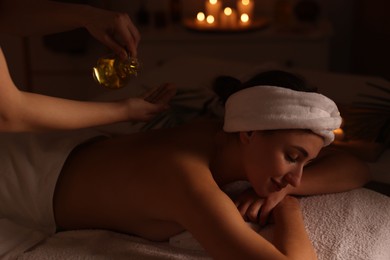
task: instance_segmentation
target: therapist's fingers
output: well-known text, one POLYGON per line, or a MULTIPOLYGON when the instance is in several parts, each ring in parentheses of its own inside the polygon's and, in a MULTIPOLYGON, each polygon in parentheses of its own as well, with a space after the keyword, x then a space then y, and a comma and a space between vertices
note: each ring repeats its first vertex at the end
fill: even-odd
POLYGON ((103 44, 104 44, 109 48, 118 56, 123 60, 127 59, 128 57, 127 51, 126 48, 123 47, 123 45, 119 44, 117 40, 115 40, 113 36, 109 34, 106 34, 102 40, 101 40, 103 44))
POLYGON ((176 92, 176 86, 170 83, 166 83, 162 85, 151 89, 144 94, 143 97, 145 100, 151 103, 158 104, 165 104, 167 103, 175 96, 176 92))
POLYGON ((124 60, 128 58, 128 54, 135 58, 137 57, 137 49, 140 39, 140 35, 136 27, 135 27, 127 13, 115 12, 96 8, 91 9, 87 9, 91 11, 85 14, 85 18, 83 23, 92 36, 100 41, 118 55, 122 59, 124 60))
POLYGON ((129 17, 128 18, 128 29, 130 32, 132 36, 132 42, 128 42, 132 45, 128 47, 131 49, 131 46, 136 46, 135 47, 133 51, 135 52, 133 53, 132 51, 133 57, 137 57, 137 48, 139 43, 141 39, 141 36, 138 30, 129 17), (131 44, 132 43, 134 43, 134 45, 131 44))
POLYGON ((119 37, 118 42, 124 46, 126 50, 130 53, 131 57, 137 58, 137 50, 140 39, 140 34, 139 32, 132 22, 130 18, 127 14, 121 14, 121 16, 118 20, 115 30, 116 37, 119 37))
POLYGON ((176 92, 177 90, 175 85, 170 83, 167 83, 163 85, 162 89, 163 89, 155 98, 155 103, 158 104, 167 104, 176 94, 176 92))

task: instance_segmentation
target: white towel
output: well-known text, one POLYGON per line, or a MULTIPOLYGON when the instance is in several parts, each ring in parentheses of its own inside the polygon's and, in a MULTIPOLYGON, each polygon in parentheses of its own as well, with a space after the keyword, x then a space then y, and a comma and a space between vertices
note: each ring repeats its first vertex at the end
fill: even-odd
MULTIPOLYGON (((319 260, 386 260, 390 259, 390 198, 376 192, 365 189, 359 189, 341 193, 307 197, 300 200, 307 231, 317 252, 319 260)), ((36 260, 54 259, 58 260, 77 259, 89 260, 128 259, 211 259, 189 232, 185 232, 171 238, 170 243, 152 242, 137 237, 100 230, 85 230, 83 231, 71 231, 59 233, 49 239, 44 243, 19 257, 18 260, 36 260)), ((269 226, 259 232, 269 240, 272 236, 273 227, 269 226)))
MULTIPOLYGON (((390 198, 376 192, 362 188, 351 191, 340 193, 307 197, 300 199, 301 208, 303 212, 304 222, 309 236, 317 253, 319 260, 348 260, 352 259, 367 260, 390 260, 390 198)), ((186 232, 170 238, 170 243, 174 246, 191 250, 203 250, 199 243, 194 239, 190 233, 186 232)), ((260 230, 258 226, 251 224, 251 227, 256 230, 268 240, 272 239, 273 226, 260 230)))
POLYGON ((339 111, 335 103, 330 99, 325 96, 318 93, 297 91, 285 88, 270 86, 255 86, 238 91, 229 97, 225 105, 225 115, 224 130, 227 132, 235 132, 261 130, 292 129, 309 129, 324 138, 324 146, 330 144, 334 139, 334 135, 333 131, 341 126, 341 119, 339 111))

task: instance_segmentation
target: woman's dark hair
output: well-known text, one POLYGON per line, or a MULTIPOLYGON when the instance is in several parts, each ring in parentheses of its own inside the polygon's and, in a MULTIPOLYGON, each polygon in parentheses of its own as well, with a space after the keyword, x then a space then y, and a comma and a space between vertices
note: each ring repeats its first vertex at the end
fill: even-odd
POLYGON ((213 85, 213 90, 224 105, 229 96, 238 91, 247 88, 255 86, 264 85, 281 87, 290 89, 298 91, 309 92, 316 92, 316 89, 308 86, 304 79, 298 76, 288 72, 277 70, 268 71, 259 73, 247 81, 243 83, 239 80, 233 77, 227 76, 220 76, 216 78, 213 85))

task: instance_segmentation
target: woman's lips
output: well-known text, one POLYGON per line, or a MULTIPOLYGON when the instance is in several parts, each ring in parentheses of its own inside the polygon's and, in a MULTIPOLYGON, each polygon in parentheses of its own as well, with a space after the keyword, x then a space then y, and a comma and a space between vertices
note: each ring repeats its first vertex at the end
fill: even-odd
POLYGON ((271 179, 272 182, 274 186, 276 191, 279 191, 286 187, 288 185, 283 185, 275 180, 273 179, 271 179))

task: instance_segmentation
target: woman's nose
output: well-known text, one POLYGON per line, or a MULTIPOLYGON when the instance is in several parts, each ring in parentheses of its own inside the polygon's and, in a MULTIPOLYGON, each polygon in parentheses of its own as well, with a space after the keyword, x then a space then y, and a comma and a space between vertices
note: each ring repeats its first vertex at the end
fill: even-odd
POLYGON ((302 176, 303 171, 303 167, 298 167, 296 168, 285 176, 285 181, 294 187, 298 187, 300 184, 302 176))

